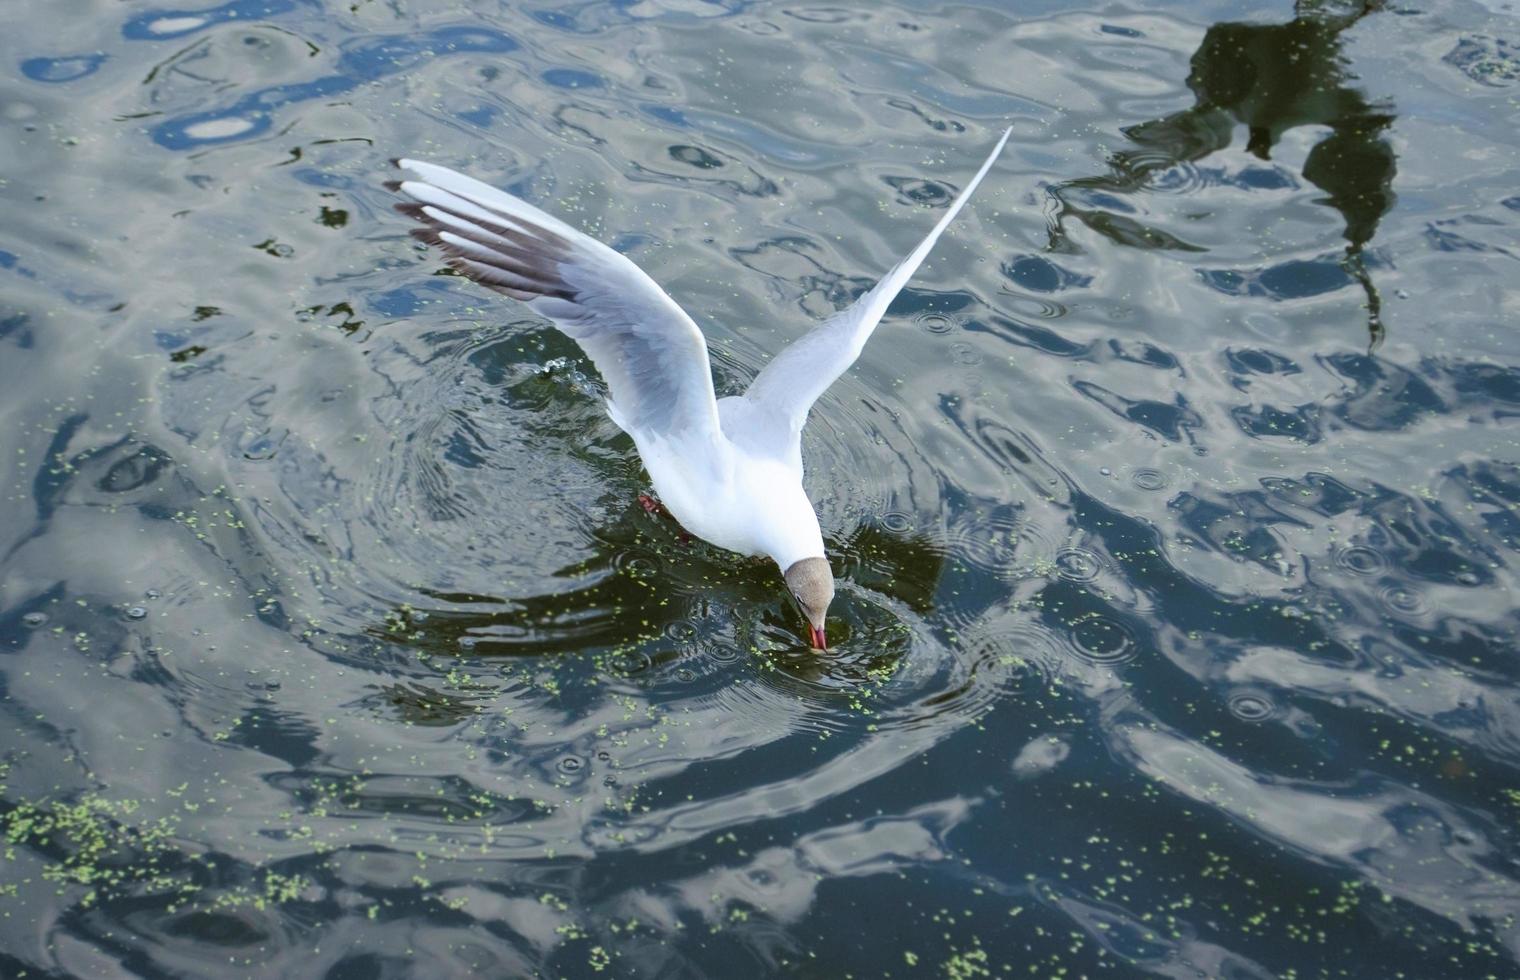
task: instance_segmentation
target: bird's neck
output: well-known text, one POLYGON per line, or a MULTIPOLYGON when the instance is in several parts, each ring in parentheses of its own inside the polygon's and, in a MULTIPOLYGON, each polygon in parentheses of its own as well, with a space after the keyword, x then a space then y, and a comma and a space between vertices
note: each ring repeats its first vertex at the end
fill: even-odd
POLYGON ((773 559, 783 571, 804 558, 825 557, 824 546, 816 514, 811 504, 799 489, 795 500, 784 499, 776 520, 768 522, 762 543, 766 554, 773 559))

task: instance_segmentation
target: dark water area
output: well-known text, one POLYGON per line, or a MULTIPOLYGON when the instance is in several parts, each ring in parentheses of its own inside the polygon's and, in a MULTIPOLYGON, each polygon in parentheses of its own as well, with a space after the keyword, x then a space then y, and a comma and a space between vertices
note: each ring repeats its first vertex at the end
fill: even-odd
POLYGON ((1502 1, 1359 5, 625 2, 580 3, 240 0, 204 9, 68 0, 11 4, 0 16, 0 976, 37 977, 938 977, 1520 977, 1520 447, 1520 8, 1502 1), (632 444, 603 413, 599 376, 573 343, 526 310, 446 272, 393 211, 391 156, 429 158, 502 186, 629 253, 708 333, 719 395, 738 393, 773 352, 867 288, 926 232, 1008 125, 1009 149, 808 425, 803 455, 840 587, 828 655, 810 652, 773 568, 696 544, 637 505, 648 486, 632 444))

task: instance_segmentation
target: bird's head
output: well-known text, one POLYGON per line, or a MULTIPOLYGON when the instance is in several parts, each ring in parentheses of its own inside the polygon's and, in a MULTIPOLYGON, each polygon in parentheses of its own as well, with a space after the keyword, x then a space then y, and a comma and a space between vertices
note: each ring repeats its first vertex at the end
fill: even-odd
POLYGON ((826 650, 825 621, 827 610, 834 595, 834 583, 831 570, 827 560, 821 557, 800 559, 784 570, 784 577, 787 587, 806 619, 809 627, 811 645, 817 650, 826 650))

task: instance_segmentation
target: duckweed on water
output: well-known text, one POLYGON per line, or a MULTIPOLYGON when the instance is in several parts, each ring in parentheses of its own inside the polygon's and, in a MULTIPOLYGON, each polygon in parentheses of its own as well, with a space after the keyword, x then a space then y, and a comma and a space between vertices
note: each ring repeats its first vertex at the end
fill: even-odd
POLYGON ((142 807, 137 801, 123 801, 90 794, 73 803, 55 801, 21 802, 0 814, 0 831, 6 843, 5 860, 16 863, 23 848, 43 858, 42 877, 63 886, 80 886, 84 892, 78 899, 85 908, 104 898, 130 894, 153 894, 167 896, 172 904, 199 890, 183 867, 187 859, 176 844, 179 819, 169 816, 138 823, 134 819, 142 807))
POLYGON ((0 219, 0 363, 7 423, 0 433, 0 684, 7 723, 0 911, 11 972, 361 976, 1083 977, 1156 975, 1443 980, 1515 976, 1520 955, 1515 607, 1520 479, 1511 267, 1519 218, 1514 20, 1493 3, 1290 3, 1211 23, 1198 5, 820 4, 515 4, 233 3, 189 15, 104 2, 83 28, 43 3, 0 37, 17 77, 0 83, 8 222, 0 219), (718 393, 733 394, 802 327, 855 299, 937 218, 989 137, 1012 122, 1011 149, 808 424, 803 457, 839 585, 827 657, 806 650, 774 568, 712 551, 634 503, 651 488, 584 352, 530 311, 444 274, 386 207, 385 156, 413 152, 472 172, 599 233, 669 289, 705 329, 718 393))

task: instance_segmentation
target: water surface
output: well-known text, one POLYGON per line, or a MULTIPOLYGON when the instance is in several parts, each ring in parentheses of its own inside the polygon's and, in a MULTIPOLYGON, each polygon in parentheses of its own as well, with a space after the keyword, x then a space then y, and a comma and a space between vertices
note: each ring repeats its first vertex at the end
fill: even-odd
POLYGON ((1520 714, 1516 638, 1520 265, 1520 27, 1511 6, 1451 0, 1381 7, 1142 4, 469 3, 242 0, 203 9, 71 0, 15 17, 0 41, 0 824, 9 841, 0 890, 0 961, 7 976, 849 976, 1492 977, 1520 974, 1520 714), (471 171, 602 237, 646 268, 706 329, 720 395, 734 392, 815 318, 847 304, 923 235, 1009 124, 1010 148, 845 377, 817 404, 803 453, 840 586, 829 656, 808 653, 774 569, 685 541, 635 502, 648 488, 631 443, 603 414, 595 369, 545 321, 444 271, 391 210, 389 158, 405 153, 471 171))

